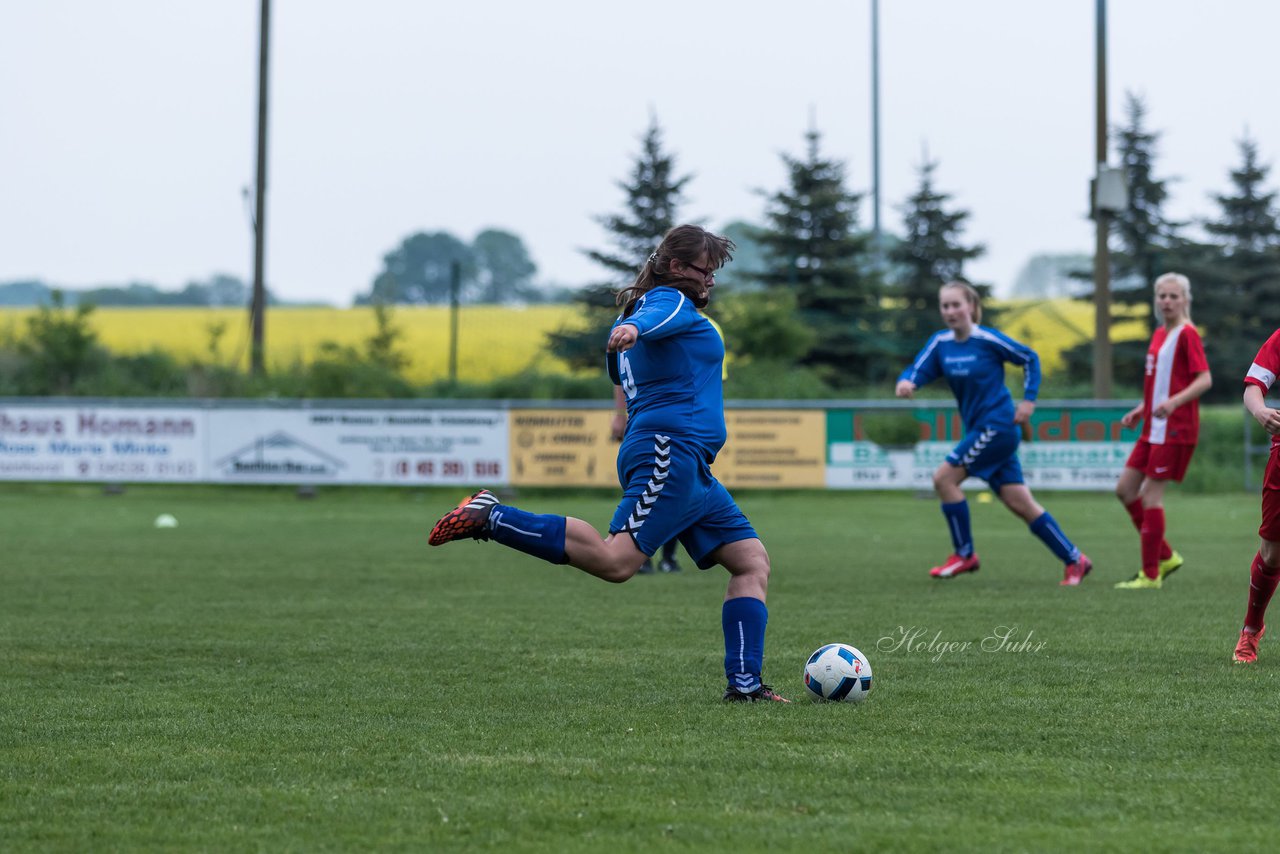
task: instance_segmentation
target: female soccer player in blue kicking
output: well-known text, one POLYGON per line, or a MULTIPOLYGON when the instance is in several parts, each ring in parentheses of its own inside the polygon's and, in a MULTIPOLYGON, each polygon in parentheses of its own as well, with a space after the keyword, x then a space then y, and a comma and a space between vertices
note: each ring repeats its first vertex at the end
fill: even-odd
POLYGON ((985 480, 1005 505, 1028 524, 1032 532, 1065 564, 1063 586, 1075 586, 1092 570, 1092 562, 1067 538, 1051 515, 1036 502, 1024 481, 1017 454, 1021 425, 1027 425, 1034 409, 1040 381, 1039 358, 1033 350, 993 329, 979 325, 982 313, 980 295, 968 282, 954 281, 942 286, 939 296, 940 312, 947 329, 933 335, 912 364, 898 378, 895 395, 910 399, 916 389, 941 376, 945 377, 958 403, 966 434, 932 476, 955 551, 946 561, 930 570, 931 577, 947 579, 980 568, 971 533, 969 508, 960 484, 970 475, 985 480), (1024 399, 1015 406, 1003 379, 1006 361, 1024 368, 1024 399))
POLYGON ((428 541, 434 547, 463 537, 494 541, 558 565, 567 563, 605 581, 622 582, 632 577, 663 544, 677 537, 701 569, 722 564, 731 575, 721 613, 725 647, 726 701, 786 701, 762 681, 769 558, 754 529, 724 487, 711 475, 710 466, 726 439, 722 389, 723 340, 699 310, 708 304, 716 270, 731 259, 732 242, 692 224, 671 229, 632 283, 618 295, 623 308, 606 344, 611 377, 627 396, 628 423, 616 464, 624 494, 603 540, 589 523, 572 517, 536 514, 503 504, 489 490, 480 490, 436 522, 428 541))

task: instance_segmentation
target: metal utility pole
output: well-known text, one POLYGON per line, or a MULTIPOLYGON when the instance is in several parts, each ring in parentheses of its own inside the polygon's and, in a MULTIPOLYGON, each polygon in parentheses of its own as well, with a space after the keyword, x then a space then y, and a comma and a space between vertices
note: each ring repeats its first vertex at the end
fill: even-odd
POLYGON ((255 246, 254 251, 254 277, 250 313, 251 335, 251 373, 257 377, 265 374, 264 338, 266 292, 264 280, 266 219, 265 214, 267 151, 268 79, 270 0, 261 0, 259 75, 257 143, 257 166, 254 229, 255 246))
POLYGON ((456 388, 458 368, 458 341, 461 277, 461 263, 455 259, 451 264, 450 293, 450 337, 448 371, 449 383, 456 388))
POLYGON ((1096 174, 1094 183, 1092 205, 1096 229, 1096 236, 1093 276, 1094 282, 1095 331, 1093 375, 1093 392, 1096 399, 1110 399, 1112 395, 1113 356, 1111 338, 1111 311, 1109 234, 1111 222, 1111 210, 1099 203, 1099 192, 1108 157, 1106 50, 1106 0, 1096 0, 1096 131, 1095 150, 1096 174))
POLYGON ((879 120, 879 17, 878 12, 879 0, 871 0, 871 94, 872 116, 872 166, 873 218, 872 230, 876 255, 879 259, 881 249, 880 135, 879 120))

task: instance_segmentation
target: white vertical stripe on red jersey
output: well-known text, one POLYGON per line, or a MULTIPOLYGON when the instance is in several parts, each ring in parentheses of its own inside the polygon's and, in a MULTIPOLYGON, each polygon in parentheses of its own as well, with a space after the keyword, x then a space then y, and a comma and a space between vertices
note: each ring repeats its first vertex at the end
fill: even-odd
POLYGON ((1157 406, 1169 399, 1174 358, 1177 344, 1185 325, 1184 323, 1168 333, 1157 355, 1151 403, 1152 415, 1148 440, 1151 444, 1160 445, 1165 443, 1168 419, 1156 417, 1153 412, 1157 406))

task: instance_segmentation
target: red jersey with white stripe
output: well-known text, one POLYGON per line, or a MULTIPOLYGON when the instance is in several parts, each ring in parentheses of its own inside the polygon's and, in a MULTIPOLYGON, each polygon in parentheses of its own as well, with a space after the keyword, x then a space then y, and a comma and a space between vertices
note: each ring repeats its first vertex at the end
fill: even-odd
POLYGON ((1259 386, 1264 393, 1268 392, 1280 373, 1280 329, 1278 329, 1269 338, 1259 350, 1244 380, 1245 384, 1251 384, 1259 386))
POLYGON ((1143 426, 1142 438, 1153 445, 1172 444, 1196 444, 1198 437, 1198 399, 1176 408, 1167 419, 1152 417, 1153 409, 1187 387, 1197 375, 1209 369, 1200 336, 1192 324, 1185 323, 1172 329, 1161 327, 1155 330, 1147 353, 1144 383, 1143 426))
MULTIPOLYGON (((1280 372, 1280 328, 1271 335, 1258 352, 1244 380, 1246 385, 1251 384, 1260 387, 1265 395, 1271 388, 1280 372)), ((1272 437, 1273 450, 1280 443, 1280 435, 1272 437)))

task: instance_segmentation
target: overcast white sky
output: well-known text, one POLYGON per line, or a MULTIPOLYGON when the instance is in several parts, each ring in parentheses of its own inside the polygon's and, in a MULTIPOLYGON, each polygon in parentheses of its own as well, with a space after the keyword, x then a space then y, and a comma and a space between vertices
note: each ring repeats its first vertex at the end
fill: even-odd
MULTIPOLYGON (((784 179, 779 152, 799 153, 812 114, 827 153, 847 161, 852 190, 870 190, 870 0, 783 3, 748 0, 651 0, 645 3, 490 0, 275 0, 272 5, 267 279, 277 295, 345 304, 369 286, 385 254, 413 231, 449 230, 467 241, 486 226, 510 229, 526 240, 543 280, 569 284, 591 281, 599 272, 579 251, 606 241, 593 217, 622 205, 615 182, 627 175, 652 110, 682 171, 692 173, 684 216, 714 225, 763 215, 757 188, 779 189, 784 179)), ((254 184, 258 0, 43 0, 0 4, 0 282, 31 277, 70 287, 143 280, 169 288, 222 271, 252 279, 252 238, 240 189, 254 184)), ((894 229, 925 149, 940 162, 938 185, 972 213, 968 237, 989 247, 970 275, 1004 289, 1034 252, 1091 250, 1093 229, 1084 216, 1094 157, 1094 2, 1090 0, 881 0, 882 217, 894 229)), ((1121 120, 1126 90, 1146 96, 1151 127, 1164 132, 1159 173, 1177 177, 1171 214, 1211 213, 1207 193, 1226 190, 1238 140, 1248 128, 1269 164, 1280 149, 1279 3, 1262 0, 1112 0, 1109 4, 1109 88, 1112 122, 1121 120)), ((872 221, 869 191, 861 223, 872 221)))

